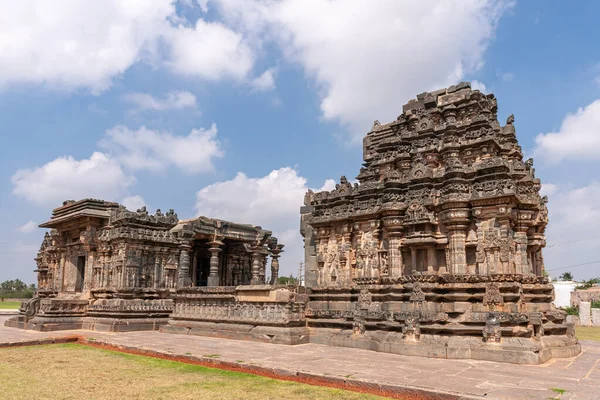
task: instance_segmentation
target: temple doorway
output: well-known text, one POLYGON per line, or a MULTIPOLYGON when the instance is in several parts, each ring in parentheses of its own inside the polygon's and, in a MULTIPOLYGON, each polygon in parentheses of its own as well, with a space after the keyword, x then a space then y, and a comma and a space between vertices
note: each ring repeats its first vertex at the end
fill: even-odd
POLYGON ((191 273, 193 286, 207 286, 210 269, 210 253, 208 250, 208 240, 202 239, 195 241, 193 248, 192 267, 191 273))
POLYGON ((77 273, 75 287, 75 291, 80 293, 83 289, 84 284, 85 272, 86 257, 84 256, 81 256, 77 257, 77 273))
POLYGON ((197 261, 196 275, 194 278, 194 286, 207 286, 209 272, 210 266, 210 258, 206 257, 199 257, 197 261))

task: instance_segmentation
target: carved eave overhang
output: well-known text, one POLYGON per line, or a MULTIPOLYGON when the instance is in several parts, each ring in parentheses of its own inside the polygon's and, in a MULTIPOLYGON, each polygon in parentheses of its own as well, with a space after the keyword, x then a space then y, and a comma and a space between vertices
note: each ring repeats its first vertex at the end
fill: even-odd
POLYGON ((199 236, 203 236, 207 238, 217 237, 221 240, 226 239, 250 243, 256 243, 265 244, 272 236, 272 232, 268 230, 263 229, 259 226, 255 226, 248 224, 242 224, 221 220, 209 218, 202 216, 195 219, 181 221, 170 231, 183 239, 190 239, 199 236))
POLYGON ((79 201, 68 200, 62 204, 64 205, 53 210, 51 219, 39 225, 42 228, 58 228, 68 223, 75 223, 85 221, 90 218, 109 219, 111 210, 119 207, 118 203, 109 202, 96 199, 84 199, 79 201))

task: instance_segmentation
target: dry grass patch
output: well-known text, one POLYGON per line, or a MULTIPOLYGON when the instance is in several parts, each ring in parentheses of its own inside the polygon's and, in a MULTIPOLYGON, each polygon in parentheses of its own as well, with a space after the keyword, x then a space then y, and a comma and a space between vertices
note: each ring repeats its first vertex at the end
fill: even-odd
POLYGON ((182 363, 104 350, 73 344, 64 344, 0 349, 0 381, 2 385, 2 397, 13 399, 121 399, 208 399, 212 400, 227 399, 267 400, 272 399, 381 399, 381 397, 272 379, 249 374, 220 370, 182 363))
POLYGON ((600 327, 593 327, 577 326, 576 329, 576 337, 580 340, 585 340, 600 341, 600 327))

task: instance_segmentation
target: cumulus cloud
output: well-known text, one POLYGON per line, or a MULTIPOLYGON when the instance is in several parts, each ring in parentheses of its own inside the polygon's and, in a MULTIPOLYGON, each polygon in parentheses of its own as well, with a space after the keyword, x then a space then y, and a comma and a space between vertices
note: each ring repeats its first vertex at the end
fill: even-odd
POLYGON ((147 93, 142 93, 136 92, 132 93, 128 93, 123 96, 123 100, 133 105, 137 111, 151 110, 155 111, 178 110, 189 108, 195 109, 197 105, 196 96, 192 93, 188 91, 173 91, 166 94, 163 98, 159 98, 147 93))
MULTIPOLYGON (((0 88, 12 84, 41 84, 51 88, 70 91, 83 88, 98 94, 110 87, 114 80, 136 63, 147 62, 159 67, 166 66, 174 73, 195 76, 211 80, 229 77, 244 79, 255 63, 253 52, 240 35, 218 22, 210 22, 200 19, 191 27, 183 17, 178 16, 174 0, 90 0, 84 1, 62 0, 45 1, 41 0, 24 0, 3 3, 0 20, 0 88)), ((206 9, 205 1, 188 1, 189 5, 199 5, 206 9)))
POLYGON ((257 91, 266 91, 273 90, 275 87, 276 68, 270 68, 265 71, 259 76, 251 81, 250 84, 253 89, 257 91))
POLYGON ((557 163, 565 159, 586 160, 600 160, 600 100, 596 100, 584 108, 580 108, 576 113, 568 114, 564 119, 558 132, 546 133, 539 133, 536 138, 536 147, 534 151, 534 156, 543 158, 547 162, 551 164, 557 163))
POLYGON ((134 195, 136 196, 129 196, 122 199, 120 203, 125 206, 128 210, 134 211, 143 207, 144 206, 148 207, 144 199, 140 196, 138 195, 134 195))
MULTIPOLYGON (((550 221, 546 232, 548 245, 544 252, 545 263, 548 270, 559 269, 555 272, 549 271, 553 276, 557 276, 566 271, 561 268, 573 265, 598 260, 597 249, 600 242, 600 237, 596 228, 600 223, 600 204, 597 200, 600 196, 600 182, 594 181, 587 185, 576 188, 571 188, 564 185, 552 185, 546 184, 542 187, 553 187, 553 193, 549 193, 549 201, 548 205, 550 221)), ((577 279, 588 279, 597 276, 597 264, 575 267, 571 270, 577 279)))
MULTIPOLYGON (((304 259, 302 238, 299 233, 299 211, 303 203, 304 196, 308 188, 306 179, 298 174, 295 169, 287 167, 274 170, 264 177, 252 178, 241 172, 229 181, 218 182, 207 186, 198 191, 196 195, 196 215, 202 215, 261 226, 272 231, 285 246, 285 252, 282 258, 282 268, 284 276, 297 270, 298 263, 304 259)), ((334 180, 326 180, 324 187, 316 190, 328 190, 335 185, 334 180)))
POLYGON ((38 229, 38 224, 34 223, 36 222, 30 220, 30 221, 27 222, 19 227, 18 226, 18 231, 22 233, 29 233, 33 232, 38 229))
POLYGON ((363 0, 317 0, 309 2, 302 0, 214 0, 218 10, 228 23, 245 32, 251 42, 261 43, 269 38, 279 44, 286 59, 301 65, 308 76, 317 82, 321 99, 321 109, 325 119, 337 121, 350 127, 355 140, 361 138, 375 118, 384 121, 393 120, 400 112, 403 104, 418 93, 456 83, 482 66, 484 53, 493 37, 498 20, 512 3, 472 0, 435 0, 406 3, 394 0, 370 2, 367 8, 363 0))
POLYGON ((484 83, 480 82, 476 80, 472 80, 474 81, 471 81, 471 85, 472 89, 475 89, 480 91, 483 93, 487 93, 487 89, 484 83))
POLYGON ((170 0, 143 1, 129 0, 86 1, 56 0, 51 2, 39 1, 17 1, 4 4, 0 19, 0 85, 11 83, 31 83, 71 89, 82 87, 98 92, 109 87, 113 79, 143 57, 168 25, 166 17, 173 14, 176 9, 170 0))
POLYGON ((217 128, 214 123, 208 130, 202 129, 194 129, 186 136, 178 136, 168 132, 162 132, 149 129, 143 126, 137 130, 132 130, 124 126, 117 126, 110 129, 106 132, 106 137, 100 142, 100 146, 108 150, 125 166, 133 170, 140 170, 145 169, 157 172, 169 166, 174 166, 188 173, 212 172, 214 159, 222 157, 224 153, 217 137, 217 128))
POLYGON ((543 196, 544 195, 548 195, 549 196, 554 194, 558 189, 558 185, 556 184, 548 183, 544 183, 541 188, 540 190, 540 194, 543 196))
POLYGON ((120 198, 135 180, 130 174, 126 173, 119 162, 115 159, 101 152, 94 152, 89 159, 77 160, 70 156, 57 158, 40 167, 19 170, 12 176, 11 180, 14 186, 13 193, 36 205, 45 206, 57 206, 66 199, 79 199, 89 197, 111 199, 120 198))
POLYGON ((215 80, 225 77, 230 77, 241 80, 247 76, 254 64, 254 55, 251 49, 244 41, 242 36, 234 32, 221 23, 215 22, 208 23, 199 18, 194 28, 181 25, 168 32, 168 36, 170 44, 168 65, 172 71, 181 74, 215 80))

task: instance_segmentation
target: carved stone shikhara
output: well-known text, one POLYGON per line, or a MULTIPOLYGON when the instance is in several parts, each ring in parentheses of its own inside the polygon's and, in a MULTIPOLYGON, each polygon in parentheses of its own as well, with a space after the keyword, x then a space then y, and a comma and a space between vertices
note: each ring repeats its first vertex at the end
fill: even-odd
POLYGON ((580 348, 563 313, 552 305, 553 287, 543 275, 542 249, 545 245, 544 231, 548 222, 547 198, 539 195, 541 185, 530 159, 524 162, 521 149, 517 141, 513 114, 504 127, 498 123, 496 97, 470 88, 470 83, 462 83, 448 88, 421 94, 404 105, 402 114, 394 121, 386 124, 376 121, 363 142, 364 165, 353 184, 344 175, 333 191, 307 192, 301 212, 301 232, 305 239, 307 285, 312 287, 307 314, 312 342, 396 353, 449 358, 472 358, 521 363, 541 363, 553 357, 569 357, 579 353, 580 348), (366 296, 373 299, 361 323, 357 323, 353 305, 366 296))

